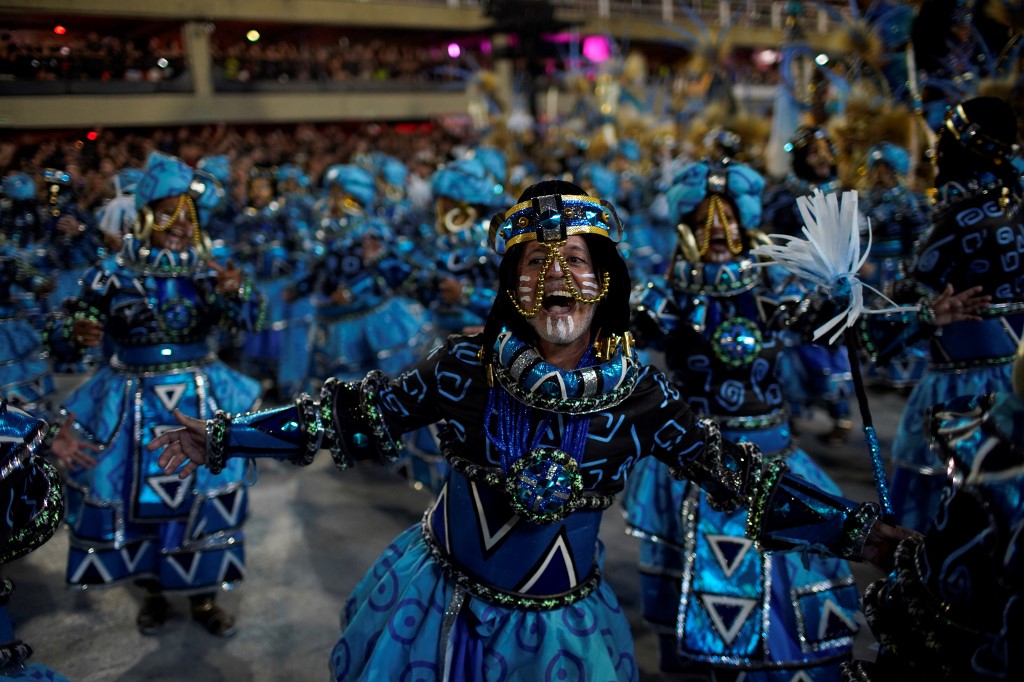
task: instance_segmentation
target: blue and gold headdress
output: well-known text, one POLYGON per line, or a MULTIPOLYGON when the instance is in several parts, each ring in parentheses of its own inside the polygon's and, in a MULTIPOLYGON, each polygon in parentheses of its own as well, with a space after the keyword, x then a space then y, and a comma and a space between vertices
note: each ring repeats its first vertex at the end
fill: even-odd
POLYGON ((617 234, 613 241, 621 240, 623 230, 615 209, 609 202, 585 195, 543 195, 514 205, 503 214, 499 213, 491 219, 489 243, 501 254, 514 245, 530 241, 545 243, 563 242, 571 235, 593 234, 612 239, 611 233, 614 229, 617 234))

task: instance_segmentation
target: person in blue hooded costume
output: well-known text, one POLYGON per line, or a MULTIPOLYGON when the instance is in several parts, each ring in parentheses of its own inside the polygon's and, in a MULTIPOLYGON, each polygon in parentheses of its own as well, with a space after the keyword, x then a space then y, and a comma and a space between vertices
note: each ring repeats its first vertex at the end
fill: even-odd
MULTIPOLYGON (((4 397, 0 395, 0 499, 4 500, 4 522, 0 524, 0 567, 33 551, 51 538, 60 525, 64 512, 59 474, 44 457, 48 427, 46 423, 9 404, 4 397)), ((0 578, 0 679, 7 681, 68 682, 64 676, 37 662, 28 662, 34 650, 28 643, 16 637, 14 625, 6 607, 14 590, 13 580, 0 578)))
POLYGON ((612 238, 621 234, 611 204, 585 194, 572 184, 553 180, 529 187, 515 205, 493 217, 490 231, 503 254, 497 297, 483 333, 451 336, 410 371, 389 382, 379 371, 353 382, 327 381, 318 401, 306 397, 292 406, 246 415, 220 413, 207 422, 177 413, 185 426, 153 441, 168 474, 190 477, 203 462, 213 472, 238 459, 260 456, 307 464, 324 448, 342 470, 358 459, 393 459, 400 433, 442 421, 442 444, 451 467, 447 480, 421 522, 399 535, 371 568, 345 604, 342 633, 330 658, 331 680, 430 678, 456 680, 638 680, 629 624, 611 588, 601 578, 604 551, 598 537, 601 518, 637 462, 648 455, 666 462, 677 477, 699 481, 723 510, 750 506, 749 536, 778 549, 813 543, 849 556, 869 555, 883 565, 900 530, 876 521, 878 507, 872 503, 858 505, 823 492, 788 472, 785 463, 765 459, 754 444, 728 442, 714 423, 698 419, 663 373, 639 363, 628 331, 630 276, 612 238))
POLYGON ((253 277, 255 285, 264 296, 267 303, 267 322, 260 331, 246 334, 241 349, 241 370, 265 383, 268 396, 285 400, 292 398, 304 377, 305 364, 299 360, 309 358, 300 352, 301 347, 294 352, 285 344, 287 328, 292 324, 294 311, 283 292, 296 281, 306 275, 307 253, 312 245, 307 241, 308 227, 304 220, 285 211, 285 203, 277 196, 273 168, 255 167, 250 172, 248 184, 248 202, 235 221, 236 241, 231 245, 234 256, 253 277))
POLYGON ((54 281, 33 265, 37 234, 38 217, 35 208, 35 185, 30 175, 22 173, 4 177, 3 186, 6 208, 0 218, 0 394, 15 405, 32 413, 39 418, 46 418, 52 414, 53 405, 49 404, 54 396, 54 385, 49 363, 40 352, 41 338, 31 319, 39 314, 41 302, 53 289, 54 281))
POLYGON ((241 529, 249 508, 243 463, 233 463, 219 478, 201 474, 183 480, 164 475, 145 445, 172 423, 174 408, 212 416, 218 410, 244 411, 253 408, 261 390, 258 382, 227 367, 212 352, 207 337, 221 324, 256 330, 263 316, 262 298, 237 268, 223 268, 207 260, 202 224, 220 189, 215 179, 173 157, 154 151, 134 194, 139 217, 135 234, 126 236, 115 268, 89 270, 79 296, 69 314, 55 321, 49 344, 52 355, 73 357, 110 336, 115 352, 108 362, 63 402, 80 437, 95 450, 87 462, 67 460, 66 494, 67 522, 71 532, 66 580, 75 586, 112 585, 133 579, 147 592, 136 622, 143 635, 161 631, 171 608, 165 593, 189 595, 192 617, 215 636, 228 636, 234 632, 234 619, 214 603, 216 590, 244 576, 244 536, 241 529))
POLYGON ((316 315, 311 371, 318 377, 334 376, 348 380, 378 368, 393 377, 412 365, 433 338, 426 309, 404 291, 411 284, 412 268, 394 249, 395 237, 389 226, 373 216, 376 179, 362 167, 352 164, 330 166, 325 175, 325 183, 333 189, 325 203, 327 213, 322 214, 317 237, 322 240, 322 254, 310 267, 307 275, 285 291, 286 300, 300 300, 308 296, 316 315))
MULTIPOLYGON (((906 149, 886 141, 868 149, 866 188, 859 193, 859 207, 868 224, 861 227, 864 233, 870 230, 870 249, 867 260, 859 275, 865 283, 891 296, 897 282, 905 276, 912 257, 916 240, 923 236, 929 223, 931 205, 926 196, 907 187, 905 176, 909 170, 909 156, 906 149)), ((870 362, 865 369, 865 378, 895 388, 908 389, 919 381, 928 364, 927 343, 919 342, 897 350, 882 362, 870 362)), ((865 249, 867 241, 866 234, 862 239, 865 249)))
MULTIPOLYGON (((713 498, 692 482, 672 478, 668 465, 649 457, 639 462, 630 478, 625 499, 628 532, 641 539, 640 566, 644 618, 659 634, 661 670, 714 679, 739 675, 751 682, 790 678, 798 672, 807 680, 835 680, 841 661, 849 659, 857 630, 858 591, 847 562, 833 557, 761 551, 745 533, 748 511, 719 509, 713 498)), ((786 330, 796 316, 802 293, 779 266, 760 264, 749 251, 766 239, 758 231, 764 178, 743 163, 728 161, 721 165, 697 162, 680 169, 665 196, 679 223, 679 243, 667 274, 635 289, 634 322, 638 344, 663 352, 670 377, 696 414, 717 422, 725 439, 756 444, 764 456, 784 461, 791 471, 834 496, 841 490, 793 439, 778 374, 786 330)))
POLYGON ((935 199, 930 226, 920 240, 905 278, 898 282, 892 299, 903 304, 918 303, 917 312, 867 316, 861 323, 871 351, 883 357, 924 339, 929 345, 929 365, 907 400, 893 444, 891 493, 895 517, 903 525, 923 531, 936 513, 947 465, 932 449, 922 416, 933 406, 959 396, 1010 392, 1012 364, 1018 341, 1024 333, 1024 234, 1022 177, 1012 161, 1018 155, 1016 111, 1003 99, 979 96, 960 103, 947 112, 945 124, 935 145, 937 172, 932 192, 935 199), (953 292, 984 304, 974 317, 936 330, 936 301, 947 300, 953 292))
MULTIPOLYGON (((838 444, 846 441, 852 428, 849 399, 853 391, 852 374, 846 347, 840 343, 826 345, 812 340, 809 334, 802 338, 794 336, 790 347, 782 357, 787 366, 782 371, 785 380, 783 385, 793 416, 801 416, 814 406, 823 408, 832 422, 832 429, 822 437, 825 441, 838 444)), ((791 155, 792 169, 783 182, 765 192, 762 229, 771 234, 800 235, 803 225, 796 201, 797 197, 809 195, 815 191, 830 192, 839 188, 835 149, 825 130, 815 126, 804 126, 797 131, 786 147, 791 155)))

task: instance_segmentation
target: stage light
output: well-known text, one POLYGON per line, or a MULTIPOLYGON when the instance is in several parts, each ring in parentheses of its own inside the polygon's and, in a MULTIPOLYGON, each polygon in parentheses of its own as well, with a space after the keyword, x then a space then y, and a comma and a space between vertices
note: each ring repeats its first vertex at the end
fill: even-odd
POLYGON ((828 63, 829 59, 827 55, 822 53, 817 55, 814 62, 820 66, 823 66, 828 63))
POLYGON ((460 46, 456 43, 450 43, 447 47, 447 52, 449 57, 453 59, 458 58, 461 54, 461 50, 460 46))
POLYGON ((589 60, 596 63, 601 63, 607 60, 611 57, 611 50, 608 39, 603 36, 589 36, 583 39, 582 54, 589 60))
POLYGON ((58 35, 62 35, 66 34, 67 30, 63 25, 58 25, 53 28, 54 33, 58 35))
POLYGON ((161 68, 167 68, 169 64, 168 60, 165 58, 160 57, 157 61, 157 65, 161 68))
POLYGON ((249 30, 246 34, 246 38, 251 42, 257 42, 261 37, 259 31, 252 29, 254 30, 249 30))
POLYGON ((94 131, 91 131, 87 133, 87 139, 91 141, 95 141, 98 137, 98 132, 94 131))

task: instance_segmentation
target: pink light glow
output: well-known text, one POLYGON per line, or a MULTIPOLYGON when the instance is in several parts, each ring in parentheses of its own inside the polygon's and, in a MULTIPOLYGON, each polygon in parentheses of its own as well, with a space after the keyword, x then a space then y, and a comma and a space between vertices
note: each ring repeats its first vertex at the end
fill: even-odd
POLYGON ((461 54, 461 50, 460 46, 456 43, 450 43, 447 48, 447 52, 449 57, 454 59, 459 57, 461 54))
POLYGON ((582 53, 587 58, 593 62, 600 63, 609 59, 611 55, 611 50, 607 38, 600 36, 589 36, 583 39, 582 53))

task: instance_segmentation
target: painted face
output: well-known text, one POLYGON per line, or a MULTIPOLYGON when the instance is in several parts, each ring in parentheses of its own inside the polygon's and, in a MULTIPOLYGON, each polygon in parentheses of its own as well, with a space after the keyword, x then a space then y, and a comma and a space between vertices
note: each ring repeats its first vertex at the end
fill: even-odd
POLYGON ((695 221, 699 227, 696 236, 702 261, 706 263, 720 263, 729 262, 742 252, 742 241, 737 219, 731 205, 713 193, 702 201, 695 214, 695 221))
POLYGON ((602 294, 602 286, 594 267, 588 247, 582 236, 570 235, 565 242, 558 245, 546 245, 535 241, 527 242, 518 267, 518 290, 513 293, 521 311, 536 311, 532 317, 528 317, 529 323, 543 341, 557 345, 569 345, 589 334, 597 303, 602 294), (590 304, 578 299, 588 299, 590 304))
POLYGON ((192 213, 188 201, 182 201, 180 196, 165 198, 156 202, 153 206, 154 220, 154 228, 150 236, 150 244, 157 249, 165 249, 178 253, 186 250, 193 241, 193 233, 195 228, 192 221, 192 213))

